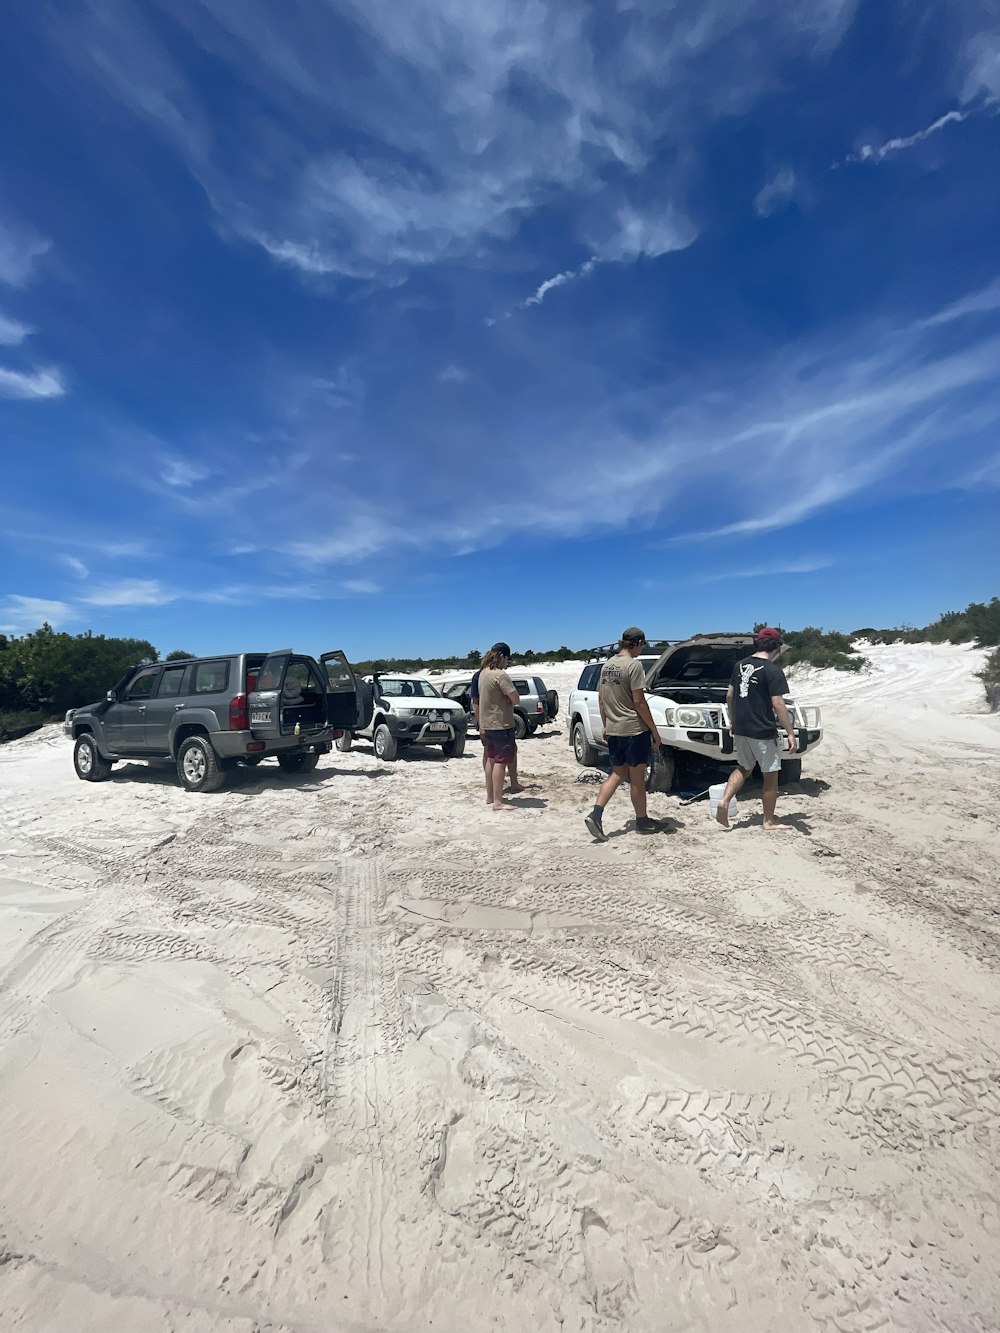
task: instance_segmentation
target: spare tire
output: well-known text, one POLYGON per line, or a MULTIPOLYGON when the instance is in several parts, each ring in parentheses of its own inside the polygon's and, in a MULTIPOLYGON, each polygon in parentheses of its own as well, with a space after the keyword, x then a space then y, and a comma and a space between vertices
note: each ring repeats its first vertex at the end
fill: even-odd
POLYGON ((553 720, 557 717, 559 708, 559 697, 556 690, 551 689, 546 692, 546 706, 547 716, 549 720, 553 720))

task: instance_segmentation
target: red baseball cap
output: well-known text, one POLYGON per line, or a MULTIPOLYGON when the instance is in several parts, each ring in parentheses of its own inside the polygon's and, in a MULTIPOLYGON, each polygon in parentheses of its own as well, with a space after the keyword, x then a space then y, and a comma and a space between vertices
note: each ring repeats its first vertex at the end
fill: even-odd
POLYGON ((772 627, 763 627, 756 631, 754 636, 756 640, 768 640, 777 643, 781 643, 781 634, 779 630, 772 627))

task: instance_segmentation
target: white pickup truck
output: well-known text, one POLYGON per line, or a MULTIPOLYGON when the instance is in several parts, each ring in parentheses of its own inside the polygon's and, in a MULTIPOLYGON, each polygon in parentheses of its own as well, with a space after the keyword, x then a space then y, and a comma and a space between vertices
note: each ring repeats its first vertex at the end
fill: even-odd
MULTIPOLYGON (((663 744, 654 748, 647 784, 650 790, 669 791, 673 785, 678 753, 685 752, 722 765, 735 763, 725 699, 734 664, 752 652, 752 634, 702 634, 681 642, 658 641, 653 651, 638 658, 646 672, 646 698, 663 744)), ((618 650, 616 644, 593 650, 568 703, 570 742, 579 765, 594 766, 606 753, 599 707, 599 677, 604 662, 618 650)), ((796 733, 799 753, 782 760, 781 782, 797 781, 801 775, 801 756, 816 747, 823 740, 819 707, 803 707, 787 696, 785 701, 796 733)))

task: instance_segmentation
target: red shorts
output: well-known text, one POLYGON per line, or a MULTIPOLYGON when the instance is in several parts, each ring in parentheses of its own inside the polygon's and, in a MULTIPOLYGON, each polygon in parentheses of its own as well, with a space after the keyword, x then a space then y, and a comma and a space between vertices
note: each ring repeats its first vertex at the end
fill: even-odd
POLYGON ((489 730, 485 732, 484 742, 487 758, 493 763, 510 763, 516 758, 517 750, 514 728, 498 730, 489 730))

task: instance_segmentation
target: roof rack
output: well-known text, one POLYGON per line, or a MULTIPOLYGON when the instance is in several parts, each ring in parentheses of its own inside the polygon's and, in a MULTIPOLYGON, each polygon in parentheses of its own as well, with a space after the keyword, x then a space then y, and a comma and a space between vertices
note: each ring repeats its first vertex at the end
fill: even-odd
MULTIPOLYGON (((609 658, 619 652, 620 642, 615 642, 590 649, 587 653, 587 663, 609 658)), ((649 651, 642 654, 648 656, 654 654, 659 655, 672 645, 683 640, 654 639, 646 641, 646 647, 649 651)))

